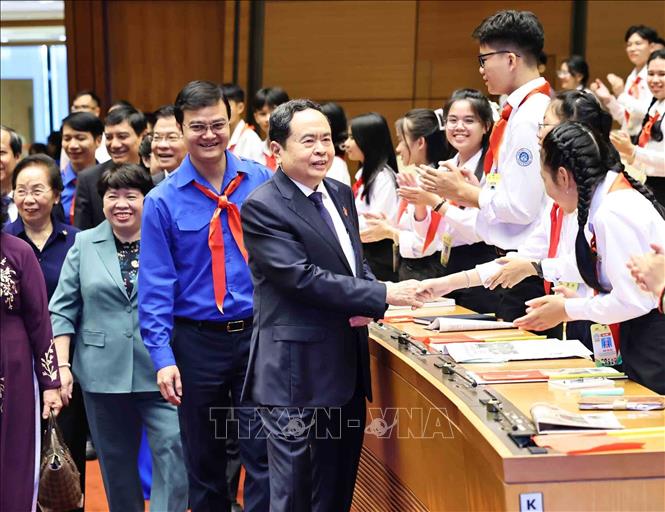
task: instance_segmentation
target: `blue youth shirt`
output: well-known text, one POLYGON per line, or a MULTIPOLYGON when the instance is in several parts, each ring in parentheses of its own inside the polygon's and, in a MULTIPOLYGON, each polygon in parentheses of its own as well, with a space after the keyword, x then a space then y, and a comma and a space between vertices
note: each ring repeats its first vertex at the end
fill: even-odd
MULTIPOLYGON (((223 210, 220 215, 224 240, 227 283, 222 315, 216 306, 213 286, 211 253, 208 244, 209 224, 217 204, 194 186, 194 181, 219 194, 209 182, 199 174, 187 155, 175 173, 148 194, 143 209, 138 281, 139 319, 142 338, 151 356, 156 370, 176 364, 170 344, 174 317, 182 317, 202 321, 228 321, 250 317, 253 309, 251 273, 230 231, 227 211, 223 210)), ((226 150, 227 163, 222 185, 222 191, 240 171, 246 175, 228 199, 240 208, 245 198, 259 185, 271 178, 271 171, 256 162, 239 158, 226 150)))
POLYGON ((70 215, 71 207, 76 191, 76 183, 77 175, 74 171, 70 163, 68 163, 65 169, 61 172, 64 188, 61 194, 61 203, 64 211, 65 221, 68 225, 70 222, 70 215))

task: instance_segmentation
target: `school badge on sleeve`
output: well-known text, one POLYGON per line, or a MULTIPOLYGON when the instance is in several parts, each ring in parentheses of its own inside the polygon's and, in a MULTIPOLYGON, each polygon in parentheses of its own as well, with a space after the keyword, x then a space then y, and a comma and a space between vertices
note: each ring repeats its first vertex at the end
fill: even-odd
POLYGON ((533 154, 529 149, 525 148, 520 148, 516 153, 516 160, 519 165, 525 167, 531 164, 533 160, 533 154))

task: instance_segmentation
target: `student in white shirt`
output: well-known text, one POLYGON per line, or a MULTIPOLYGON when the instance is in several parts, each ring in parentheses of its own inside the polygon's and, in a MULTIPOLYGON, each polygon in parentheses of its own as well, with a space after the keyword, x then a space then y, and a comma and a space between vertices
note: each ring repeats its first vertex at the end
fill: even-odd
POLYGON ((289 101, 289 97, 285 90, 280 87, 265 87, 256 92, 253 102, 253 116, 256 124, 257 132, 263 139, 262 144, 263 157, 259 162, 274 171, 277 167, 277 162, 270 148, 270 142, 268 136, 268 132, 270 116, 276 107, 289 101))
MULTIPOLYGON (((576 210, 566 211, 549 199, 548 206, 543 212, 539 225, 516 251, 494 261, 476 266, 466 271, 421 283, 423 288, 430 287, 436 296, 446 295, 459 289, 483 286, 489 289, 500 287, 510 288, 530 276, 542 275, 546 282, 544 292, 564 292, 563 287, 558 285, 561 281, 574 290, 577 296, 588 296, 592 292, 582 281, 574 262, 569 261, 570 255, 574 255, 578 226, 576 210)), ((548 107, 538 133, 540 141, 556 126, 568 120, 580 121, 595 129, 607 143, 613 119, 601 106, 593 94, 577 90, 567 90, 557 94, 548 107)), ((566 334, 568 339, 578 339, 591 349, 590 322, 579 321, 566 324, 566 334)), ((619 163, 619 155, 609 147, 612 152, 611 165, 619 163)))
MULTIPOLYGON (((544 189, 540 174, 540 162, 537 132, 550 98, 550 85, 539 76, 537 58, 542 50, 544 39, 542 25, 533 13, 522 11, 501 11, 486 19, 473 33, 480 43, 480 72, 491 94, 509 94, 502 111, 502 118, 495 124, 490 137, 490 147, 484 161, 485 181, 480 188, 466 181, 459 168, 449 163, 438 169, 424 169, 422 180, 427 189, 459 204, 478 208, 475 224, 475 234, 487 244, 496 246, 503 253, 518 248, 537 226, 546 203, 544 189)), ((530 277, 509 290, 503 291, 497 314, 508 321, 524 314, 524 301, 540 295, 543 289, 543 279, 530 277)))
POLYGON ((394 225, 398 205, 396 176, 397 164, 389 129, 385 119, 378 113, 367 113, 356 117, 351 120, 346 141, 344 145, 349 160, 360 162, 360 167, 355 177, 355 182, 352 188, 354 193, 357 212, 359 217, 360 234, 365 257, 377 279, 383 281, 397 281, 397 269, 399 265, 399 254, 394 248, 392 240, 384 239, 367 239, 362 232, 367 228, 367 219, 384 218, 394 225))
MULTIPOLYGON (((481 241, 475 233, 476 208, 467 208, 444 201, 436 195, 435 203, 428 203, 429 208, 416 205, 411 216, 415 231, 422 238, 437 243, 443 253, 440 259, 443 269, 438 275, 453 274, 463 269, 495 259, 497 255, 496 248, 481 241)), ((492 127, 493 115, 490 103, 482 93, 473 89, 462 89, 454 92, 442 111, 443 122, 448 145, 457 152, 447 162, 465 171, 467 178, 478 186, 484 181, 484 159, 489 143, 489 133, 492 127)), ((450 295, 460 305, 481 312, 496 312, 500 294, 479 289, 463 289, 450 295)), ((407 186, 402 193, 407 194, 411 191, 407 186)))
POLYGON ((335 149, 335 155, 331 166, 326 176, 341 182, 351 187, 350 174, 345 159, 344 143, 347 138, 347 119, 344 110, 339 104, 333 102, 329 102, 321 105, 321 109, 328 119, 331 126, 331 132, 335 149))
POLYGON ((631 256, 648 252, 652 243, 663 245, 665 241, 665 212, 648 188, 624 172, 609 171, 608 146, 602 137, 593 134, 589 128, 577 122, 566 122, 553 129, 543 140, 543 179, 549 195, 567 211, 577 206, 579 227, 575 253, 578 270, 585 283, 598 292, 595 296, 567 298, 561 295, 550 295, 531 300, 526 315, 515 320, 515 325, 525 329, 545 329, 564 321, 585 319, 604 324, 620 324, 618 343, 623 360, 623 369, 631 379, 661 394, 665 393, 665 317, 657 311, 658 299, 652 294, 641 289, 633 279, 626 265, 631 256))
POLYGON ((255 161, 263 164, 265 161, 263 154, 263 143, 252 127, 243 120, 243 116, 245 113, 245 93, 238 85, 230 83, 226 83, 221 86, 230 106, 229 126, 231 135, 228 144, 228 150, 237 156, 255 161))
POLYGON ((659 49, 650 55, 647 65, 647 82, 650 90, 653 95, 653 99, 642 123, 641 130, 637 138, 637 144, 633 144, 631 140, 625 132, 616 132, 611 134, 611 140, 627 163, 632 165, 647 176, 647 184, 652 190, 661 204, 665 204, 665 142, 663 136, 662 122, 665 115, 665 50, 659 49))
POLYGON ((557 78, 559 79, 561 90, 589 90, 587 89, 589 78, 589 69, 587 63, 582 56, 576 55, 571 55, 570 57, 562 62, 560 68, 557 72, 557 78))
MULTIPOLYGON (((400 281, 410 279, 424 279, 445 273, 445 268, 441 263, 441 242, 435 235, 428 239, 424 233, 421 237, 414 226, 414 213, 420 209, 420 216, 425 217, 427 213, 425 204, 438 205, 442 198, 418 188, 416 175, 411 170, 398 173, 398 183, 406 185, 405 192, 412 201, 403 197, 399 201, 395 221, 391 222, 384 218, 374 219, 366 219, 366 227, 360 234, 366 240, 374 240, 391 239, 399 251, 399 259, 398 276, 400 281)), ((398 143, 396 150, 405 166, 436 163, 449 157, 450 151, 443 134, 440 120, 435 112, 429 109, 413 109, 406 113, 404 117, 397 120, 395 124, 398 143)))
POLYGON ((635 136, 639 133, 642 120, 648 110, 652 97, 647 84, 646 62, 651 52, 655 49, 654 44, 658 39, 658 33, 653 29, 644 25, 630 26, 625 35, 627 57, 635 67, 626 79, 625 83, 620 77, 612 73, 608 74, 607 78, 611 91, 605 86, 601 80, 597 79, 590 85, 590 89, 595 93, 609 111, 613 117, 630 136, 635 136))

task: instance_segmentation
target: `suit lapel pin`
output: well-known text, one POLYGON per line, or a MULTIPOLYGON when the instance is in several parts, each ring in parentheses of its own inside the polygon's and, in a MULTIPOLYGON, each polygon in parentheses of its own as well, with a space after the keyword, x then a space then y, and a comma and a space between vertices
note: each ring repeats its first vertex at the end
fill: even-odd
POLYGON ((342 207, 343 213, 346 217, 348 217, 348 212, 346 207, 344 206, 342 207))

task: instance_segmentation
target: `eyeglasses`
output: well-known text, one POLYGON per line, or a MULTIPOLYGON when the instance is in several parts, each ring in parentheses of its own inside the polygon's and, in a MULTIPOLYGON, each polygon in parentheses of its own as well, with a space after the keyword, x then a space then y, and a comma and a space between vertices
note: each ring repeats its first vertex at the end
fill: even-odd
POLYGON ((445 119, 445 127, 451 129, 457 126, 460 121, 464 127, 470 127, 474 125, 478 120, 473 117, 465 117, 461 118, 453 117, 449 117, 445 119))
POLYGON ((517 57, 521 57, 522 56, 514 52, 507 50, 499 50, 501 51, 490 52, 482 54, 480 54, 477 56, 480 67, 483 68, 485 67, 485 64, 488 57, 499 54, 513 54, 517 57))
POLYGON ((556 124, 538 123, 538 130, 543 130, 547 127, 553 127, 557 126, 556 124))
POLYGON ((38 188, 29 190, 21 188, 14 191, 14 197, 22 200, 26 198, 30 195, 37 200, 44 196, 48 191, 53 190, 50 188, 38 188))
MULTIPOLYGON (((179 141, 183 137, 182 134, 172 133, 163 135, 157 134, 152 134, 152 141, 156 143, 161 143, 159 142, 165 141, 169 143, 175 143, 179 141)), ((203 130, 207 130, 207 126, 203 126, 203 130)), ((195 131, 191 126, 190 127, 191 131, 195 131)), ((215 131, 213 127, 213 132, 215 131)))
POLYGON ((562 78, 569 76, 571 76, 571 73, 568 71, 559 70, 556 74, 557 74, 557 77, 562 78))
POLYGON ((227 125, 227 121, 216 121, 209 124, 205 123, 201 123, 197 122, 191 123, 187 126, 194 134, 201 135, 205 133, 210 129, 214 134, 219 134, 224 130, 227 125))

